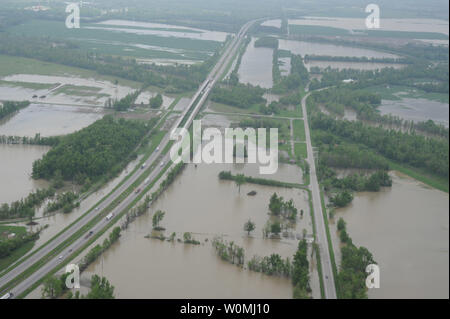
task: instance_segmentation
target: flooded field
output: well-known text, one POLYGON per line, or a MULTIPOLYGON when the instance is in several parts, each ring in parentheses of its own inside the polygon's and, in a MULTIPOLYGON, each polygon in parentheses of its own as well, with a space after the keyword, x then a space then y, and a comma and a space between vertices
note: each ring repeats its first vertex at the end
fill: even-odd
MULTIPOLYGON (((449 22, 447 21, 436 19, 401 19, 383 18, 382 22, 380 25, 380 30, 385 31, 425 32, 434 32, 449 35, 449 22)), ((366 29, 365 18, 352 18, 330 17, 305 17, 302 19, 288 19, 288 25, 299 25, 324 26, 338 28, 349 30, 362 30, 366 29)))
POLYGON ((294 54, 305 56, 306 54, 311 55, 343 56, 354 57, 382 58, 398 58, 398 56, 393 54, 367 49, 350 47, 346 46, 336 45, 331 44, 317 43, 302 41, 279 39, 279 49, 291 51, 294 54))
MULTIPOLYGON (((342 217, 347 223, 347 230, 355 245, 367 247, 373 255, 375 260, 380 265, 380 288, 369 290, 369 298, 449 298, 449 214, 449 194, 430 188, 419 182, 402 174, 395 172, 391 174, 393 178, 393 186, 376 193, 358 193, 350 206, 336 211, 335 221, 342 217)), ((340 262, 340 254, 336 232, 336 224, 331 229, 333 240, 333 245, 338 262, 340 262)))
POLYGON ((32 103, 26 108, 22 109, 17 113, 11 116, 5 118, 0 121, 0 135, 28 136, 33 138, 38 132, 43 136, 50 136, 63 135, 74 132, 91 124, 102 117, 105 113, 100 109, 93 109, 89 107, 84 107, 57 105, 52 105, 32 103))
POLYGON ((309 60, 305 63, 305 67, 310 71, 312 67, 319 67, 320 69, 324 69, 328 67, 335 69, 341 70, 346 69, 369 70, 379 70, 385 68, 391 68, 398 69, 403 68, 407 65, 401 64, 389 63, 355 62, 326 61, 309 60))
POLYGON ((415 122, 426 121, 430 119, 447 127, 449 126, 449 104, 439 102, 420 98, 403 98, 400 100, 382 100, 382 104, 378 108, 382 114, 390 114, 398 116, 406 120, 411 120, 415 122))
MULTIPOLYGON (((124 298, 292 298, 292 285, 288 279, 268 276, 252 272, 222 261, 215 253, 210 242, 216 235, 222 235, 225 241, 233 241, 244 248, 247 262, 254 254, 264 256, 273 253, 292 258, 298 242, 294 237, 301 236, 303 228, 310 235, 312 232, 307 193, 303 190, 274 188, 248 184, 242 185, 240 195, 234 182, 218 180, 218 173, 227 167, 220 165, 203 165, 189 165, 185 170, 151 208, 151 212, 161 209, 166 212, 162 225, 166 228, 165 235, 176 232, 176 238, 182 238, 183 232, 192 232, 194 238, 200 241, 202 245, 194 246, 177 242, 171 243, 143 237, 151 232, 151 214, 145 214, 134 221, 122 235, 118 242, 86 270, 83 276, 89 276, 94 273, 105 275, 116 288, 117 297, 124 298), (279 239, 263 239, 262 229, 269 218, 268 211, 269 198, 274 191, 286 199, 293 198, 296 207, 305 211, 303 218, 299 217, 291 237, 279 239), (256 228, 249 239, 243 229, 243 224, 250 218, 255 222, 256 228), (256 190, 256 196, 244 195, 251 190, 256 190)), ((311 275, 311 284, 315 298, 320 297, 317 273, 314 268, 311 275)))
POLYGON ((108 30, 148 35, 156 35, 164 37, 174 37, 195 39, 217 41, 221 42, 225 41, 228 34, 226 32, 212 31, 188 27, 165 24, 142 22, 123 20, 107 20, 97 23, 97 24, 102 26, 102 30, 106 26, 115 26, 105 28, 108 30), (121 27, 128 27, 126 28, 119 28, 121 27), (137 28, 135 30, 131 27, 137 28))
POLYGON ((108 81, 89 78, 89 79, 71 76, 55 76, 31 74, 15 74, 1 78, 4 81, 12 84, 0 86, 0 99, 7 100, 32 100, 57 104, 89 105, 98 106, 103 106, 108 98, 121 99, 134 90, 130 87, 112 83, 108 81), (36 90, 20 87, 21 82, 25 85, 40 84, 38 85, 47 84, 52 85, 52 89, 42 90, 36 90))
POLYGON ((271 88, 273 85, 272 71, 273 51, 272 49, 263 47, 255 48, 254 45, 256 38, 252 38, 242 59, 238 72, 240 82, 245 83, 249 83, 255 86, 260 86, 263 88, 271 88))
POLYGON ((32 167, 32 163, 43 156, 50 148, 46 146, 28 145, 10 145, 0 144, 0 200, 0 205, 4 203, 10 203, 25 197, 31 192, 39 188, 47 187, 48 183, 42 180, 35 181, 31 177, 32 167))

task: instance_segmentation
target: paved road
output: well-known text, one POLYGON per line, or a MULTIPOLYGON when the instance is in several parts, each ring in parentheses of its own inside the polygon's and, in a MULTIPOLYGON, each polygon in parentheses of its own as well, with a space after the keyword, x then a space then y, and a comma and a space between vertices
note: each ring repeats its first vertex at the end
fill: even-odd
POLYGON ((330 256, 322 207, 320 197, 320 191, 316 173, 316 169, 311 141, 306 105, 306 100, 310 93, 308 93, 303 98, 301 103, 303 112, 307 149, 307 158, 310 168, 310 183, 309 187, 312 193, 312 200, 314 212, 314 216, 316 227, 316 232, 317 236, 316 241, 319 246, 320 257, 322 266, 322 270, 325 292, 325 298, 330 299, 336 299, 336 291, 330 256))
MULTIPOLYGON (((140 177, 144 170, 138 169, 128 180, 115 191, 95 209, 86 215, 43 248, 0 278, 0 288, 22 273, 69 238, 89 222, 110 204, 132 184, 140 177)), ((249 22, 243 26, 237 36, 234 38, 210 73, 206 80, 201 85, 188 106, 174 125, 172 129, 179 127, 179 125, 189 112, 197 99, 201 97, 184 125, 185 129, 190 125, 215 84, 220 78, 242 41, 248 29, 256 20, 249 22)), ((70 256, 71 252, 77 250, 85 244, 87 238, 83 236, 64 249, 59 255, 53 258, 32 274, 10 290, 14 296, 18 296, 70 256)), ((157 159, 170 140, 170 134, 166 134, 159 146, 159 150, 152 154, 147 161, 147 167, 157 159)), ((151 181, 161 172, 165 165, 170 159, 170 151, 161 160, 149 176, 151 181)), ((114 209, 112 213, 117 214, 127 207, 135 198, 138 195, 133 192, 114 209)), ((96 233, 105 227, 109 221, 104 219, 91 228, 89 232, 96 233)), ((146 185, 143 184, 138 187, 142 188, 146 185)))

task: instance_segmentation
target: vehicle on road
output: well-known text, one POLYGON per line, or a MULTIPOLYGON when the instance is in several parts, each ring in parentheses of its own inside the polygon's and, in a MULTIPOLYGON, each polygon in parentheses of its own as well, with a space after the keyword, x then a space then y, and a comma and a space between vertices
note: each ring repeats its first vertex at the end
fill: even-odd
POLYGON ((142 163, 141 169, 144 169, 146 165, 146 163, 144 163, 143 165, 142 163))
POLYGON ((110 213, 106 216, 106 220, 108 221, 112 219, 114 215, 114 213, 110 213))
POLYGON ((63 257, 61 254, 58 258, 59 262, 60 261, 64 258, 63 257))
POLYGON ((148 177, 144 182, 145 186, 146 185, 149 183, 150 179, 148 177))
POLYGON ((12 292, 8 292, 7 294, 3 295, 0 299, 10 299, 14 296, 12 292))
POLYGON ((138 194, 141 190, 141 188, 137 188, 139 189, 136 189, 135 194, 138 194))
POLYGON ((164 161, 162 161, 160 165, 162 168, 164 165, 164 161))
POLYGON ((93 231, 89 231, 89 232, 84 238, 86 239, 92 235, 93 233, 93 231))
POLYGON ((156 151, 159 151, 160 147, 159 149, 159 145, 156 149, 156 151))

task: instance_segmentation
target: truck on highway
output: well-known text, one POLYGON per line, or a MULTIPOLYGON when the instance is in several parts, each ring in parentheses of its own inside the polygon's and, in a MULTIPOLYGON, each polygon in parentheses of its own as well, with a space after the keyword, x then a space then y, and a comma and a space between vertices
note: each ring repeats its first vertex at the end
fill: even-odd
POLYGON ((10 299, 14 296, 12 292, 8 292, 7 294, 3 295, 0 299, 10 299))
POLYGON ((106 216, 106 220, 108 221, 112 219, 114 215, 114 213, 110 213, 106 216))

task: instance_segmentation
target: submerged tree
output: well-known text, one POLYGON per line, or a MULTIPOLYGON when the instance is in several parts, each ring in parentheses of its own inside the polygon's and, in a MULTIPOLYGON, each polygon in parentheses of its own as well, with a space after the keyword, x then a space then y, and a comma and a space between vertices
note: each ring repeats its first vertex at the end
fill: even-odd
POLYGON ((249 236, 250 234, 255 228, 255 223, 254 223, 249 219, 244 225, 244 229, 248 234, 249 236))

